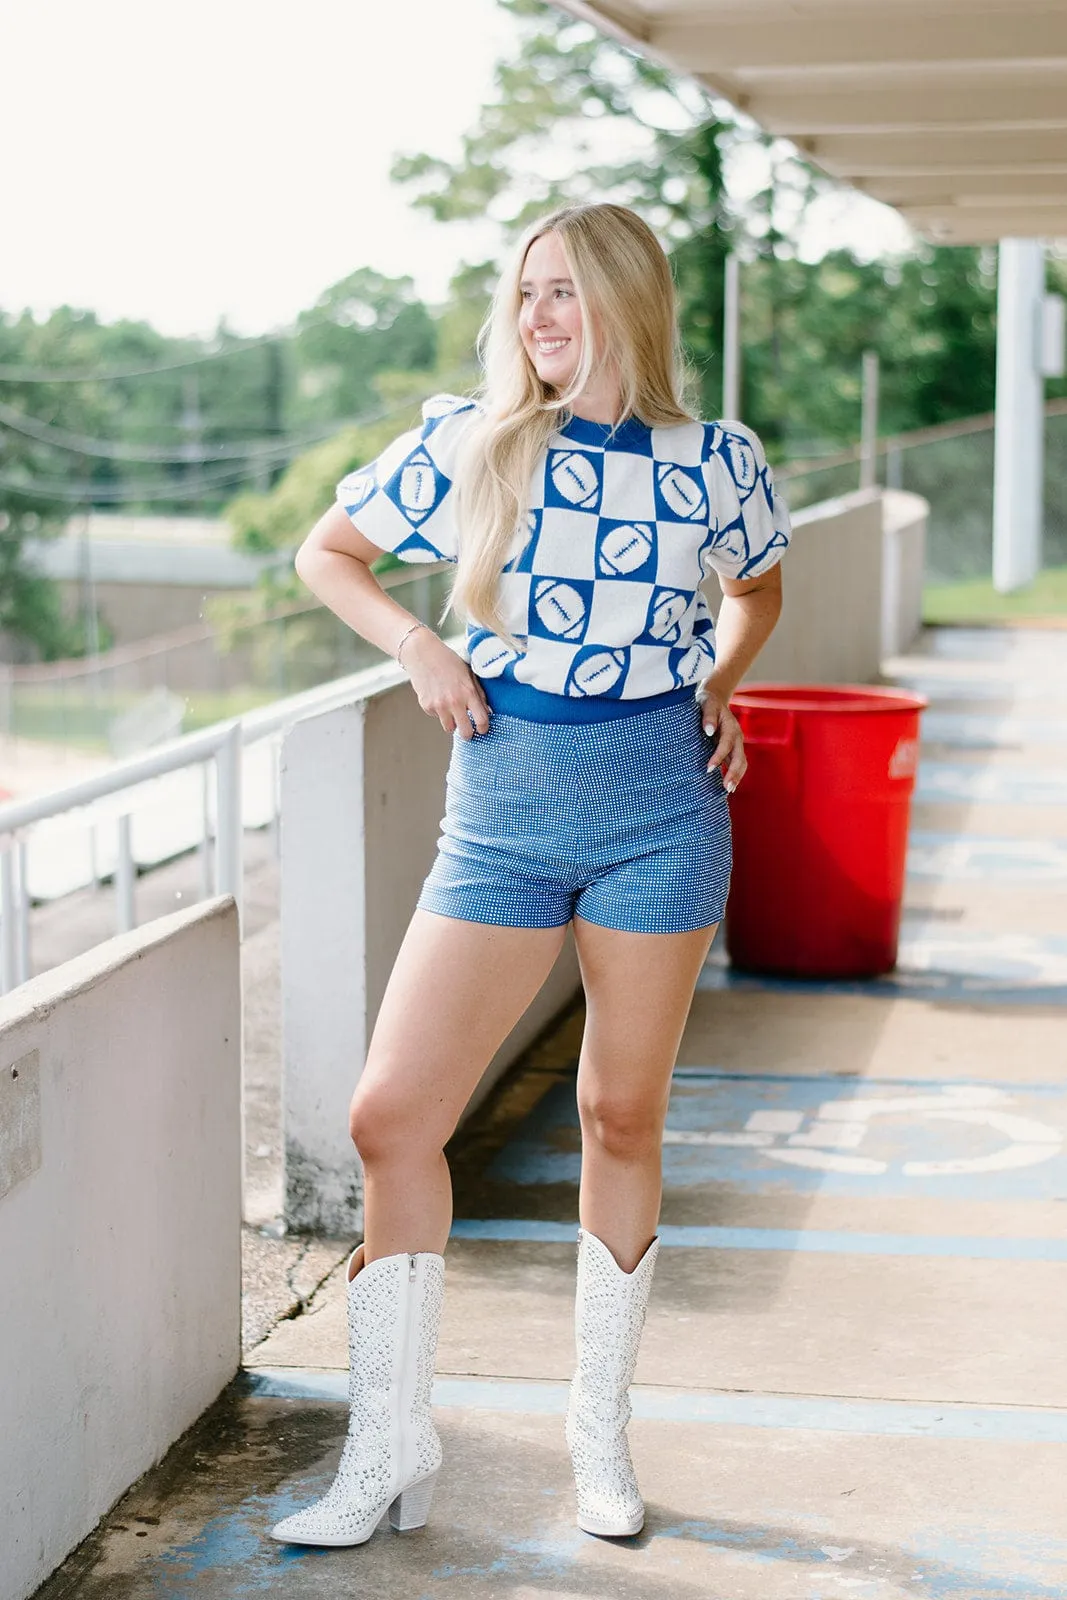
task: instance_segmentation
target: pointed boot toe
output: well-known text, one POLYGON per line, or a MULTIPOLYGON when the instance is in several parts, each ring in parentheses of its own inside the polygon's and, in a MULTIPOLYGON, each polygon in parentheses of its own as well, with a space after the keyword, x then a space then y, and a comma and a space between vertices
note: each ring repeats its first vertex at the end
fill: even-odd
POLYGON ((361 1247, 350 1260, 348 1287, 349 1347, 349 1428, 335 1479, 325 1497, 279 1521, 270 1531, 278 1542, 327 1547, 354 1546, 366 1542, 386 1517, 397 1531, 420 1527, 426 1522, 441 1458, 441 1445, 430 1414, 431 1389, 443 1296, 444 1260, 432 1252, 382 1257, 364 1266, 361 1247))

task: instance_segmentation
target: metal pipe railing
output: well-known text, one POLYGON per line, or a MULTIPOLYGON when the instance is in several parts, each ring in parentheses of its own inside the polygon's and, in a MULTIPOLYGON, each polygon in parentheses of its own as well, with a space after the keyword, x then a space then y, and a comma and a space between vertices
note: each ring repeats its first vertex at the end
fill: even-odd
MULTIPOLYGON (((240 915, 242 899, 241 721, 234 719, 169 742, 143 754, 120 761, 107 770, 46 794, 0 804, 0 992, 6 993, 29 974, 30 952, 25 830, 37 824, 124 794, 143 782, 199 764, 214 762, 217 842, 213 888, 216 893, 233 895, 240 915)), ((132 852, 131 809, 117 809, 118 848, 115 875, 118 932, 136 927, 134 886, 137 873, 132 852)))

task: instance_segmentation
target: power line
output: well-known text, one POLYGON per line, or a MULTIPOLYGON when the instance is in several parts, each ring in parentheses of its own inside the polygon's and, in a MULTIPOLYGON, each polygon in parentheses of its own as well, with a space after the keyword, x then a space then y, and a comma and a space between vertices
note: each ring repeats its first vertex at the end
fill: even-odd
POLYGON ((108 369, 92 368, 70 369, 24 366, 0 363, 0 381, 41 384, 115 381, 155 376, 209 363, 271 344, 288 341, 295 336, 295 329, 286 329, 281 331, 259 336, 216 351, 209 351, 185 358, 148 367, 114 368, 108 369))
MULTIPOLYGON (((155 446, 142 446, 98 438, 57 427, 0 402, 0 426, 60 450, 112 460, 165 463, 187 463, 191 458, 189 450, 155 446)), ((341 421, 322 425, 304 435, 291 435, 282 440, 268 438, 197 448, 195 460, 214 461, 250 458, 264 459, 292 449, 299 449, 327 438, 349 424, 341 421)))
MULTIPOLYGON (((246 457, 239 463, 220 462, 216 468, 199 474, 198 482, 190 484, 181 480, 157 479, 140 484, 135 481, 107 484, 95 483, 91 480, 72 481, 61 479, 21 478, 0 472, 0 488, 39 499, 55 499, 84 504, 119 504, 201 499, 211 489, 237 485, 247 480, 249 468, 272 459, 278 461, 294 456, 310 441, 279 441, 250 461, 246 457)), ((333 437, 345 428, 374 424, 411 411, 414 402, 408 401, 333 424, 322 439, 333 437)), ((469 369, 437 377, 438 392, 445 392, 451 384, 466 388, 475 376, 469 369)), ((182 455, 175 463, 189 464, 191 458, 182 455)))
POLYGON ((216 487, 238 484, 247 478, 246 469, 227 466, 222 472, 201 474, 197 483, 160 479, 151 480, 140 486, 133 482, 118 484, 101 484, 88 480, 76 482, 62 480, 26 479, 0 472, 0 489, 6 489, 35 498, 65 500, 74 503, 115 504, 204 498, 208 490, 216 487))

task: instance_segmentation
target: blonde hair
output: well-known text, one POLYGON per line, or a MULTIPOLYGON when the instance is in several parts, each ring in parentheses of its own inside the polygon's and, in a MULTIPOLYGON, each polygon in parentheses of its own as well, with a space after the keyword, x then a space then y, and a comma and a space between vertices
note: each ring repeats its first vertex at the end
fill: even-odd
POLYGON ((676 322, 674 288, 668 259, 652 231, 633 211, 611 203, 563 207, 533 224, 521 238, 501 278, 478 344, 485 375, 483 392, 484 416, 472 431, 458 466, 460 548, 450 608, 517 645, 503 623, 497 585, 518 525, 526 519, 532 473, 553 432, 569 419, 571 407, 587 384, 610 370, 620 386, 619 423, 633 416, 648 426, 671 426, 693 420, 681 402, 682 366, 676 322), (526 352, 520 335, 521 282, 528 251, 535 240, 550 232, 557 234, 569 266, 581 313, 583 336, 577 369, 565 393, 541 382, 526 352))

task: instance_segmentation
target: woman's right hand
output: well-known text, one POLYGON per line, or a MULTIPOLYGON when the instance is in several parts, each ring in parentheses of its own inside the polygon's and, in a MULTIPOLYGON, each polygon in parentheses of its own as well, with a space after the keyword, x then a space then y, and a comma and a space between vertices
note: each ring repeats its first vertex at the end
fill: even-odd
POLYGON ((420 706, 428 715, 437 716, 446 732, 456 731, 468 741, 477 733, 489 732, 490 711, 482 689, 468 665, 428 627, 422 626, 410 635, 402 651, 402 665, 409 675, 420 706))

